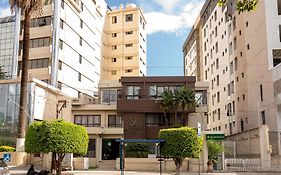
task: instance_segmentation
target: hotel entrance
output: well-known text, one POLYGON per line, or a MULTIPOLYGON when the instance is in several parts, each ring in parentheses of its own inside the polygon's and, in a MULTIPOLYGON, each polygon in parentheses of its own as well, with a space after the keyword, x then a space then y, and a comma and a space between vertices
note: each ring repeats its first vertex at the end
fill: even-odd
POLYGON ((119 157, 119 143, 115 141, 117 140, 115 139, 103 139, 102 142, 102 160, 117 160, 115 159, 119 157))

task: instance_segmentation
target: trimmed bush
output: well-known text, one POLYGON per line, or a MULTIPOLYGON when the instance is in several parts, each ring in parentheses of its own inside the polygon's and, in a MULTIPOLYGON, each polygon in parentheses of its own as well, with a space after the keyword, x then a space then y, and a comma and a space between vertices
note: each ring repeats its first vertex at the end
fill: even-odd
POLYGON ((16 148, 8 146, 0 146, 0 152, 15 152, 16 150, 16 148))

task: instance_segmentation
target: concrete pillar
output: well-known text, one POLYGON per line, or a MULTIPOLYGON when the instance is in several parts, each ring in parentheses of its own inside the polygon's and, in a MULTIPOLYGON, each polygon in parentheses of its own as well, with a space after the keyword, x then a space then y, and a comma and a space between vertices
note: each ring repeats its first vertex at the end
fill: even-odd
POLYGON ((99 162, 102 161, 102 139, 99 134, 98 136, 97 134, 96 141, 96 162, 97 166, 99 166, 99 162))
POLYGON ((269 148, 269 141, 268 126, 264 125, 262 125, 259 130, 260 138, 260 146, 261 162, 262 168, 270 168, 271 166, 271 154, 269 148))

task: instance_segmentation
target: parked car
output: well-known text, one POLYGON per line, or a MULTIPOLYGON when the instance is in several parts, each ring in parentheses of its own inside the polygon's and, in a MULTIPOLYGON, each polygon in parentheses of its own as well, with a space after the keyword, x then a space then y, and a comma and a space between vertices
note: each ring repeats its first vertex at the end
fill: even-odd
POLYGON ((3 158, 0 158, 0 175, 10 175, 10 171, 7 165, 4 161, 3 158))

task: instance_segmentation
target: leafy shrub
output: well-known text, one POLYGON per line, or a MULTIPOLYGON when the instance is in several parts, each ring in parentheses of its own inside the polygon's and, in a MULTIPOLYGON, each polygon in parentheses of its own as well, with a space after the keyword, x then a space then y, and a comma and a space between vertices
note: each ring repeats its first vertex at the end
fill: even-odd
POLYGON ((16 148, 8 146, 0 146, 0 152, 15 152, 16 150, 16 148))
POLYGON ((145 143, 127 143, 126 148, 126 157, 137 158, 146 158, 149 156, 147 155, 152 153, 149 149, 149 144, 145 143))

